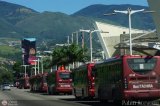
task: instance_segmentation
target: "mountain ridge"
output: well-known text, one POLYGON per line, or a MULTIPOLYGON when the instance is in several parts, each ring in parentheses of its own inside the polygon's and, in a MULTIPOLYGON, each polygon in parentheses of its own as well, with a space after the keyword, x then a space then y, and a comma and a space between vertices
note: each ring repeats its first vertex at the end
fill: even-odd
MULTIPOLYGON (((46 11, 41 13, 27 7, 15 4, 0 1, 0 23, 1 23, 5 24, 1 26, 5 26, 7 27, 2 27, 0 31, 0 37, 6 36, 9 37, 13 37, 21 39, 21 38, 26 37, 34 37, 38 39, 39 40, 54 40, 51 42, 56 42, 52 44, 55 44, 61 42, 65 42, 67 38, 65 37, 71 35, 73 31, 74 32, 77 31, 82 28, 87 29, 93 29, 94 27, 93 25, 94 21, 100 21, 117 23, 117 24, 128 27, 127 20, 129 19, 123 14, 118 14, 115 16, 107 16, 107 17, 102 14, 107 13, 113 12, 113 9, 124 10, 130 7, 134 9, 138 9, 143 8, 148 9, 148 7, 143 6, 131 5, 125 4, 127 5, 111 5, 95 4, 82 9, 74 13, 75 14, 68 15, 64 13, 58 12, 48 12, 46 11)), ((142 14, 138 13, 132 16, 132 24, 133 28, 144 29, 154 29, 153 20, 152 20, 150 15, 148 14, 142 14)))

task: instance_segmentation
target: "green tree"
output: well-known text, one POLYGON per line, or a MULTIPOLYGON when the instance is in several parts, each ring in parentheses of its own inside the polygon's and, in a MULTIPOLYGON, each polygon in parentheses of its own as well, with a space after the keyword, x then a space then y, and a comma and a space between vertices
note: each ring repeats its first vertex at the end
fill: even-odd
POLYGON ((0 83, 7 82, 13 82, 13 73, 12 75, 11 71, 3 71, 0 75, 0 80, 1 78, 0 82, 1 81, 0 83))
POLYGON ((63 47, 59 47, 55 48, 52 54, 52 65, 64 65, 68 64, 69 61, 68 50, 67 48, 69 47, 63 46, 63 47))
POLYGON ((20 75, 20 74, 22 70, 21 64, 22 65, 21 61, 17 61, 13 66, 12 68, 14 72, 14 75, 15 79, 21 76, 20 75))
POLYGON ((7 82, 13 82, 13 75, 12 71, 7 69, 6 67, 2 65, 0 68, 0 73, 1 71, 0 76, 0 83, 7 82))
POLYGON ((79 45, 73 44, 69 46, 68 49, 69 63, 78 62, 84 62, 88 60, 88 55, 85 53, 87 53, 87 49, 84 47, 85 48, 81 48, 79 45))
POLYGON ((78 45, 74 44, 72 44, 68 46, 59 47, 55 48, 52 54, 52 61, 51 65, 65 65, 75 62, 79 62, 77 61, 82 62, 83 62, 87 61, 88 57, 86 54, 87 50, 86 48, 82 48, 78 45))

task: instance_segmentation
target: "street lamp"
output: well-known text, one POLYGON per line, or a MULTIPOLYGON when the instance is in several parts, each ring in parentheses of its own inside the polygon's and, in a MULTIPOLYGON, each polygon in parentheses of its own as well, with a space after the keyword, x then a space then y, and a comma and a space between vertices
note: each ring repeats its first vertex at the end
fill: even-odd
POLYGON ((36 62, 39 60, 31 60, 35 62, 35 75, 37 74, 36 71, 36 65, 37 63, 36 62))
POLYGON ((26 67, 30 65, 22 65, 20 66, 24 66, 25 70, 25 79, 26 77, 26 67))
POLYGON ((129 37, 130 45, 130 55, 132 55, 132 43, 131 30, 131 15, 135 13, 144 11, 144 9, 137 10, 133 10, 130 8, 129 8, 125 11, 114 10, 115 13, 121 13, 128 14, 129 22, 129 33, 130 39, 129 37))
MULTIPOLYGON (((43 75, 43 56, 37 56, 38 57, 38 62, 39 62, 39 58, 41 58, 41 70, 43 75)), ((38 64, 40 64, 38 63, 38 64)), ((39 66, 38 66, 39 67, 39 66)), ((39 69, 39 68, 38 69, 39 69)))
POLYGON ((85 32, 89 33, 90 37, 90 61, 91 63, 93 59, 92 58, 92 48, 93 50, 92 45, 92 33, 95 32, 104 32, 100 30, 86 30, 80 29, 80 32, 85 32))
POLYGON ((73 42, 73 37, 75 33, 76 35, 76 43, 78 46, 78 31, 74 32, 72 34, 72 44, 73 42))

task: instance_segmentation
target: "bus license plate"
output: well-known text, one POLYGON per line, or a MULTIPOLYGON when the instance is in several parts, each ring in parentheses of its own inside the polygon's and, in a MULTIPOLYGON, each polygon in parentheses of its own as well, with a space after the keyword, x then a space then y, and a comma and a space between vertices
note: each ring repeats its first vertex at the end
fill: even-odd
POLYGON ((151 84, 136 84, 138 85, 133 85, 133 88, 153 88, 153 85, 151 84))
POLYGON ((70 87, 70 85, 61 85, 61 87, 70 87))

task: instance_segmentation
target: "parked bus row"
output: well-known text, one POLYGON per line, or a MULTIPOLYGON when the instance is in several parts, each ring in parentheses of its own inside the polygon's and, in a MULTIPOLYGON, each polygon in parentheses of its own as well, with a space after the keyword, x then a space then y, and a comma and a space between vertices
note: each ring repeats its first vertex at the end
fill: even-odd
POLYGON ((40 74, 34 75, 29 78, 28 76, 26 77, 21 78, 17 80, 17 88, 21 89, 23 88, 25 89, 30 88, 31 92, 45 92, 49 94, 49 95, 52 94, 57 94, 61 93, 68 94, 72 94, 72 90, 73 90, 72 84, 71 71, 67 70, 63 68, 60 68, 56 70, 52 70, 54 71, 49 73, 46 72, 42 74, 40 74))
POLYGON ((74 94, 76 98, 84 98, 86 97, 97 98, 102 101, 112 100, 116 101, 129 100, 151 100, 160 98, 160 56, 147 56, 131 55, 133 56, 128 55, 124 55, 124 56, 112 58, 100 63, 93 64, 89 64, 78 68, 73 70, 74 78, 73 76, 74 86, 74 94))
POLYGON ((64 69, 62 70, 58 70, 54 71, 51 73, 45 73, 30 77, 29 82, 30 80, 30 87, 31 91, 35 91, 48 92, 48 94, 54 94, 63 93, 72 94, 72 90, 76 98, 97 98, 102 101, 112 100, 116 101, 123 100, 132 100, 136 99, 141 100, 156 99, 160 98, 160 56, 149 56, 131 55, 133 56, 127 55, 122 56, 109 59, 108 59, 100 63, 89 63, 74 69, 70 71, 64 69), (73 82, 73 87, 72 85, 73 82))

